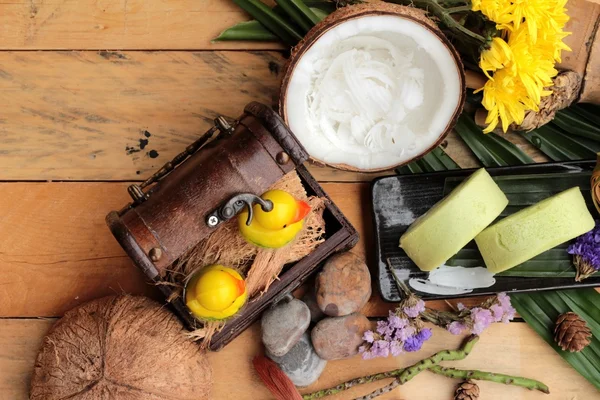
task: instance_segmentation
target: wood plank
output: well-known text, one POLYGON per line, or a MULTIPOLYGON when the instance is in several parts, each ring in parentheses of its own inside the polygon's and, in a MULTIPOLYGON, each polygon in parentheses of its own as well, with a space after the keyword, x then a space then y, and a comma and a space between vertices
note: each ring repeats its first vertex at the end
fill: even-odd
POLYGON ((157 1, 133 0, 102 1, 90 0, 52 0, 48 1, 36 0, 0 0, 0 49, 146 49, 150 50, 171 49, 192 50, 203 49, 282 49, 278 43, 244 42, 211 42, 223 30, 250 17, 231 1, 215 0, 179 0, 157 1))
MULTIPOLYGON (((457 367, 482 369, 494 372, 525 376, 543 381, 550 387, 551 394, 547 395, 518 388, 486 382, 480 382, 482 397, 487 400, 593 399, 598 397, 598 392, 563 360, 524 323, 494 324, 484 335, 467 360, 455 363, 457 367)), ((5 399, 26 400, 28 396, 28 385, 36 354, 43 338, 53 322, 49 320, 5 319, 0 321, 0 391, 5 399)), ((251 400, 272 398, 252 370, 251 359, 261 352, 258 324, 255 324, 219 353, 210 353, 209 357, 214 371, 214 385, 212 399, 226 399, 251 400)), ((434 334, 420 353, 405 353, 402 357, 362 361, 358 356, 347 360, 329 362, 321 378, 304 392, 331 386, 354 377, 393 369, 409 365, 428 355, 440 350, 458 347, 461 337, 451 335, 435 327, 434 334)), ((450 399, 457 381, 423 372, 408 384, 380 398, 384 400, 401 399, 419 400, 450 399)), ((366 385, 330 398, 334 399, 348 399, 363 395, 388 382, 366 385)))
POLYGON ((106 295, 124 292, 153 294, 152 287, 144 283, 144 276, 130 261, 106 227, 104 217, 110 210, 122 207, 127 201, 126 184, 30 183, 2 183, 0 187, 0 238, 0 268, 2 272, 0 279, 0 316, 56 316, 83 302, 106 295))
POLYGON ((282 60, 280 54, 271 52, 70 52, 0 52, 0 95, 3 99, 3 112, 0 118, 0 153, 0 180, 129 180, 147 176, 193 141, 209 127, 209 123, 219 114, 235 118, 239 116, 248 102, 255 100, 270 104, 277 85, 276 67, 282 60))
MULTIPOLYGON (((278 79, 277 73, 284 60, 280 53, 272 52, 71 52, 0 52, 0 95, 4 100, 0 122, 0 180, 138 180, 151 174, 204 132, 216 115, 221 114, 234 118, 240 115, 245 105, 254 99, 271 105, 277 95, 278 79)), ((314 166, 310 169, 320 181, 369 181, 378 175, 354 173, 314 166)), ((463 167, 476 167, 478 163, 463 142, 453 133, 447 138, 446 151, 463 167)), ((510 138, 538 160, 544 160, 522 137, 513 134, 510 138)))
MULTIPOLYGON (((3 239, 0 243, 0 293, 0 317, 16 317, 59 316, 69 309, 88 300, 115 293, 147 294, 158 298, 157 293, 144 282, 144 277, 133 265, 105 226, 104 217, 111 210, 119 209, 129 200, 126 191, 127 183, 0 183, 0 235, 3 239)), ((374 257, 369 188, 368 184, 338 184, 323 184, 326 190, 361 234, 362 239, 353 251, 369 260, 370 266, 374 257)), ((386 315, 394 305, 382 302, 377 293, 376 282, 373 282, 373 297, 363 311, 369 316, 386 315)), ((446 308, 445 302, 430 302, 431 307, 446 308)))

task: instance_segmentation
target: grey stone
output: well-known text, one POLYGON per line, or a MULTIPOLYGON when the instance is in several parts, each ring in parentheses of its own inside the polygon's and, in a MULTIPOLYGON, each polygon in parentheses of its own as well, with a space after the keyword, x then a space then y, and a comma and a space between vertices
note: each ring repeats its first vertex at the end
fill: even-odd
POLYGON ((311 321, 312 323, 316 323, 326 317, 326 316, 319 307, 316 300, 316 296, 314 290, 308 290, 302 297, 301 299, 308 307, 310 311, 311 321))
POLYGON ((308 307, 304 302, 289 296, 273 307, 264 312, 261 323, 262 331, 262 340, 269 353, 275 356, 284 356, 297 343, 308 328, 310 324, 310 312, 308 307))
POLYGON ((304 333, 300 340, 288 353, 281 357, 274 356, 267 351, 267 356, 277 363, 282 370, 297 387, 305 387, 310 385, 316 381, 322 373, 327 363, 327 361, 320 358, 314 350, 308 333, 304 333))
POLYGON ((326 318, 320 321, 313 329, 311 335, 311 340, 315 350, 319 357, 328 360, 335 360, 347 358, 356 355, 360 346, 363 342, 363 338, 364 332, 370 329, 371 325, 368 319, 360 314, 356 313, 347 316, 326 318))

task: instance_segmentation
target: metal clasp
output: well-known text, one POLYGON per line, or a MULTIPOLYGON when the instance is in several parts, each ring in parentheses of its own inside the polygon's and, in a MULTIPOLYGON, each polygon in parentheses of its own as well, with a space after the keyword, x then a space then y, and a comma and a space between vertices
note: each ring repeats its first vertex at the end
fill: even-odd
POLYGON ((144 190, 151 185, 161 180, 180 164, 211 140, 217 139, 222 134, 232 136, 237 120, 231 125, 222 115, 214 119, 214 126, 204 133, 197 141, 186 147, 186 149, 167 163, 149 178, 139 185, 135 184, 130 185, 127 190, 133 200, 134 205, 138 205, 147 200, 150 194, 144 190))
POLYGON ((253 204, 259 204, 264 212, 272 211, 274 204, 269 200, 265 200, 260 197, 250 193, 243 193, 232 197, 220 207, 208 215, 206 219, 207 224, 211 229, 217 226, 221 223, 232 218, 240 212, 246 207, 248 207, 248 217, 246 223, 249 227, 253 218, 253 204))

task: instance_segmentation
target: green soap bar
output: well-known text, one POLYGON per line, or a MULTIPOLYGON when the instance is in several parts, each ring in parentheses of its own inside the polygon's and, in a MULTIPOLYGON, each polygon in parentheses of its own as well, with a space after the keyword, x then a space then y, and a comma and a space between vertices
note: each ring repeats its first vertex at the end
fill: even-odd
POLYGON ((414 222, 400 239, 400 246, 422 271, 431 271, 443 264, 454 255, 497 218, 507 205, 509 200, 484 168, 474 173, 453 190, 450 194, 432 207, 429 211, 414 222))
POLYGON ((487 228, 477 236, 475 240, 487 267, 491 272, 496 273, 510 269, 542 253, 589 231, 594 228, 595 222, 586 205, 583 195, 577 186, 569 189, 520 211, 487 228))

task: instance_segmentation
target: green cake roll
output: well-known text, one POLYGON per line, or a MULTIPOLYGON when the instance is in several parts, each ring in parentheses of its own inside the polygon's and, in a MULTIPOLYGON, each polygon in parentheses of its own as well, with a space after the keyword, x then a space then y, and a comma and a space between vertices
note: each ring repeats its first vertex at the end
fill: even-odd
POLYGON ((583 195, 577 186, 569 189, 522 210, 489 227, 479 234, 475 239, 477 245, 489 270, 494 273, 498 273, 514 267, 542 253, 589 231, 594 228, 595 222, 586 205, 583 195))
POLYGON ((432 207, 429 211, 414 222, 400 239, 400 246, 422 271, 431 271, 443 264, 454 255, 498 217, 508 204, 508 199, 484 168, 474 173, 453 190, 450 194, 432 207))

